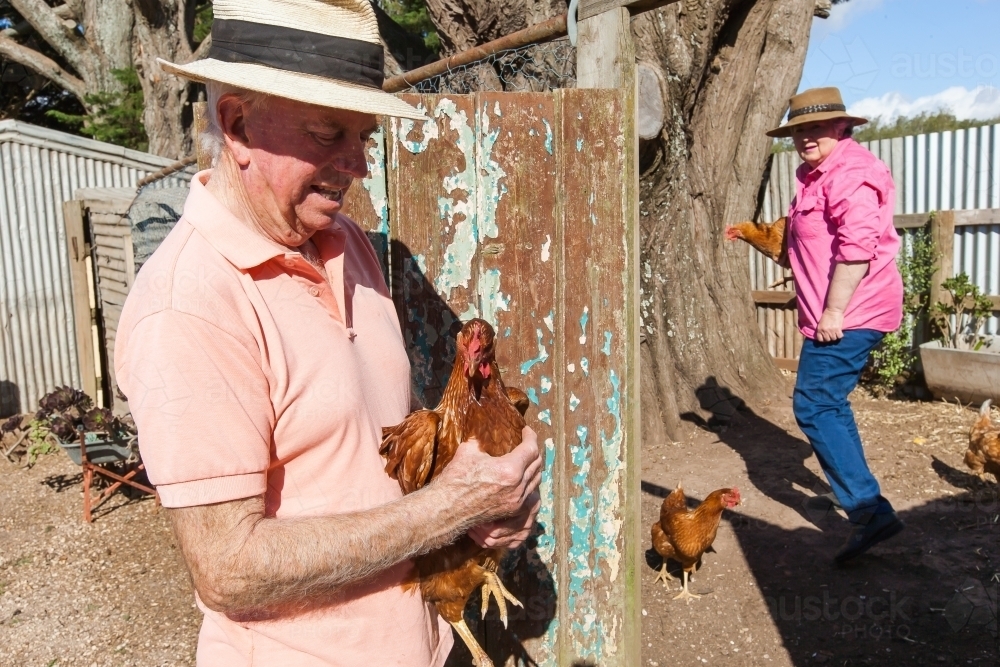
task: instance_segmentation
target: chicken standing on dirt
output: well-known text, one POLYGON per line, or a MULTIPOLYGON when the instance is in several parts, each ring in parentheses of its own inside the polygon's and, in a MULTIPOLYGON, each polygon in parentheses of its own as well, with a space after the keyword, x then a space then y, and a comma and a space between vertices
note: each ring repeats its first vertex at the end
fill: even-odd
MULTIPOLYGON (((504 387, 495 358, 495 332, 491 325, 479 318, 466 322, 457 338, 457 353, 451 376, 439 405, 432 410, 420 410, 411 414, 399 425, 383 429, 381 453, 387 460, 386 472, 399 482, 403 493, 411 493, 430 483, 451 461, 460 443, 475 439, 481 450, 493 456, 505 455, 521 444, 527 398, 524 392, 504 387)), ((466 602, 476 589, 482 590, 482 614, 484 618, 491 595, 496 598, 503 624, 507 625, 506 601, 523 606, 500 582, 497 571, 506 550, 480 547, 466 534, 453 544, 415 559, 414 585, 419 585, 424 600, 433 602, 443 618, 450 623, 468 647, 479 667, 492 667, 493 663, 476 640, 463 619, 466 602)))
POLYGON ((966 465, 984 481, 986 472, 992 474, 996 482, 1000 484, 1000 428, 994 427, 991 421, 990 410, 991 400, 986 400, 981 406, 979 416, 971 428, 969 438, 969 447, 964 458, 966 465))
POLYGON ((699 563, 703 554, 714 542, 723 510, 740 504, 740 495, 737 488, 726 488, 713 491, 695 510, 688 510, 682 487, 679 483, 675 490, 669 494, 662 504, 659 521, 653 524, 651 530, 653 547, 664 559, 657 581, 663 581, 667 587, 667 580, 675 579, 667 572, 667 560, 672 559, 680 563, 683 569, 683 590, 673 599, 691 599, 701 597, 688 591, 688 579, 699 563))

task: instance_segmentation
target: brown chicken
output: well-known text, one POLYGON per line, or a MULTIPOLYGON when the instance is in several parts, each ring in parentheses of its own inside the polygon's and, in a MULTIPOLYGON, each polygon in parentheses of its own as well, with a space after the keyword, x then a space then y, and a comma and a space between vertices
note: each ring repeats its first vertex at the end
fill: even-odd
MULTIPOLYGON (((420 410, 411 414, 399 425, 383 429, 381 452, 387 461, 386 472, 398 481, 403 492, 410 493, 430 483, 451 461, 460 443, 475 438, 483 452, 496 456, 507 454, 521 443, 528 401, 524 392, 504 387, 495 358, 495 332, 491 325, 479 318, 466 322, 457 338, 457 354, 449 381, 439 405, 432 410, 420 410)), ((482 614, 485 618, 491 594, 496 599, 503 624, 508 625, 506 601, 523 606, 501 583, 497 571, 506 551, 502 549, 483 549, 467 536, 462 536, 453 544, 415 559, 414 585, 419 585, 424 599, 434 603, 441 616, 449 622, 468 647, 479 667, 492 667, 493 663, 476 640, 463 618, 466 603, 476 588, 482 591, 482 614)))
POLYGON ((673 599, 691 599, 701 597, 688 591, 688 579, 700 562, 702 555, 714 543, 723 510, 740 504, 740 495, 737 488, 725 488, 714 491, 694 510, 688 510, 683 490, 679 482, 677 488, 667 496, 662 504, 659 521, 653 524, 651 530, 653 548, 663 557, 663 564, 656 580, 669 587, 668 580, 675 580, 667 571, 667 559, 672 559, 680 563, 683 569, 683 590, 673 599))
POLYGON ((984 481, 986 472, 992 474, 996 482, 1000 484, 1000 428, 994 427, 991 421, 990 410, 991 400, 986 400, 981 406, 979 416, 971 428, 969 438, 969 447, 964 459, 967 466, 984 481))
POLYGON ((731 241, 742 239, 757 250, 779 264, 783 266, 787 263, 787 247, 785 235, 786 218, 782 217, 770 224, 759 223, 747 221, 728 226, 725 231, 726 238, 731 241))

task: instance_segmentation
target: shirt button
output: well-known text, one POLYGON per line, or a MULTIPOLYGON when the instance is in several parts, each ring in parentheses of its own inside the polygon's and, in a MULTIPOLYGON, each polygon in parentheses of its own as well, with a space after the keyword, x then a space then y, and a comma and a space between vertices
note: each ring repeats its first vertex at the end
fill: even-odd
POLYGON ((288 267, 293 267, 295 264, 294 260, 290 259, 286 259, 284 263, 288 267))
POLYGON ((320 293, 320 289, 314 286, 309 288, 309 294, 315 297, 319 295, 320 293))

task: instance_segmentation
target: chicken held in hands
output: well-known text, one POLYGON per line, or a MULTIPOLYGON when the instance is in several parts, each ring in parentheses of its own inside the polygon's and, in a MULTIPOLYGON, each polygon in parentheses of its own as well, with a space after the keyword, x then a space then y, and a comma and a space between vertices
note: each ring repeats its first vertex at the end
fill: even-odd
MULTIPOLYGON (((386 472, 398 481, 403 492, 410 493, 428 485, 451 462, 460 444, 474 439, 482 451, 492 456, 506 455, 521 443, 527 399, 524 392, 504 387, 495 358, 495 330, 485 320, 474 319, 466 322, 457 338, 457 354, 449 381, 439 405, 432 410, 419 410, 411 414, 400 424, 383 429, 383 441, 380 451, 386 460, 386 472)), ((506 550, 481 547, 465 534, 451 545, 416 558, 413 586, 418 585, 425 600, 433 603, 443 618, 450 623, 469 649, 479 667, 492 667, 493 663, 476 640, 463 618, 466 603, 476 589, 482 592, 482 614, 485 618, 491 595, 496 599, 503 624, 507 625, 507 601, 518 606, 523 606, 501 583, 497 572, 506 550)))
POLYGON ((688 510, 681 483, 665 499, 661 507, 659 520, 653 524, 651 530, 653 547, 664 560, 656 581, 663 581, 665 586, 673 578, 667 571, 667 560, 672 559, 681 564, 683 571, 683 590, 673 599, 692 599, 701 597, 688 591, 688 579, 699 563, 703 554, 714 542, 723 511, 740 504, 740 494, 738 488, 725 488, 714 491, 695 509, 688 510))
POLYGON ((1000 428, 994 426, 991 421, 990 409, 991 401, 987 399, 981 406, 979 416, 971 428, 969 438, 969 447, 964 457, 965 464, 985 482, 985 473, 993 474, 995 482, 1000 483, 1000 428))

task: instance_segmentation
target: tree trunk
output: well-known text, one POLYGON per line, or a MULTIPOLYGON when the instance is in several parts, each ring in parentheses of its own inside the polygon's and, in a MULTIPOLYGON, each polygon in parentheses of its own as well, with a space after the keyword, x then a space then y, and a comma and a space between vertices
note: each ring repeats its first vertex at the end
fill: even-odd
POLYGON ((771 143, 763 132, 777 124, 800 81, 815 4, 809 0, 686 0, 632 20, 639 58, 662 72, 665 124, 660 136, 645 151, 656 165, 640 178, 643 267, 641 275, 644 385, 643 408, 645 436, 658 439, 678 436, 680 415, 703 408, 724 421, 743 399, 763 400, 785 389, 785 382, 767 352, 758 329, 750 287, 746 245, 728 243, 722 235, 726 223, 753 218, 771 143))
MULTIPOLYGON (((751 298, 747 246, 723 240, 725 223, 753 218, 771 143, 763 132, 778 123, 800 80, 815 3, 811 0, 682 0, 667 7, 638 15, 632 22, 638 59, 660 73, 665 122, 658 138, 642 144, 646 172, 641 175, 642 274, 642 398, 644 437, 659 440, 678 437, 681 415, 703 408, 723 421, 746 399, 762 400, 785 390, 785 382, 764 347, 751 298)), ((564 3, 526 0, 427 0, 447 54, 496 38, 532 23, 565 11, 564 3)))

